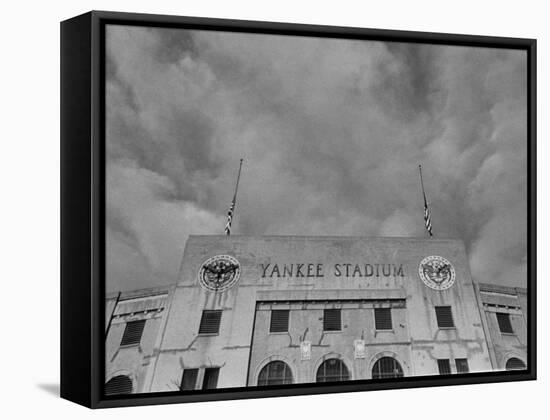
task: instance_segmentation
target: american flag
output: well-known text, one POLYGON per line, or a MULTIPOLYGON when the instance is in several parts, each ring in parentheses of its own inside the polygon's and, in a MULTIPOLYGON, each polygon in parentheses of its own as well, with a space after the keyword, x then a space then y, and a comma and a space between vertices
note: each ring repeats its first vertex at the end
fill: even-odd
POLYGON ((430 236, 433 236, 432 229, 431 218, 428 206, 426 200, 425 196, 424 198, 425 202, 424 203, 424 212, 425 226, 430 236))
POLYGON ((233 213, 235 205, 235 201, 232 201, 228 212, 227 220, 224 231, 226 235, 230 235, 231 231, 231 227, 233 215, 233 213))
POLYGON ((421 165, 419 165, 419 170, 421 183, 422 191, 424 202, 424 214, 425 226, 431 238, 432 235, 433 237, 432 229, 431 216, 429 210, 425 192, 423 183, 421 165))
POLYGON ((243 159, 240 159, 240 163, 239 168, 235 190, 232 202, 231 202, 227 217, 227 221, 224 230, 226 235, 229 236, 231 233, 231 227, 236 203, 237 195, 241 172, 242 167, 243 159))

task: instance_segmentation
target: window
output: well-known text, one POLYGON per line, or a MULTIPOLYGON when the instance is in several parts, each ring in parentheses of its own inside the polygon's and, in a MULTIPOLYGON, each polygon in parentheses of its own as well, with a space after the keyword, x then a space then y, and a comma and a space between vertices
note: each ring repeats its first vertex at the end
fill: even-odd
POLYGON ((469 373, 469 368, 467 359, 455 359, 456 369, 457 369, 457 373, 469 373))
POLYGON ((403 371, 398 361, 391 357, 381 357, 374 365, 372 371, 372 379, 396 378, 404 377, 403 371))
POLYGON ((142 335, 146 321, 144 320, 140 320, 138 321, 132 321, 127 323, 124 331, 122 339, 120 345, 122 346, 135 345, 139 345, 141 340, 142 335))
POLYGON ((264 366, 260 372, 258 379, 258 386, 272 385, 292 384, 293 380, 292 373, 290 368, 285 362, 279 361, 273 361, 264 366))
POLYGON ((218 334, 221 320, 222 312, 221 310, 204 310, 201 318, 199 330, 199 334, 218 334))
POLYGON ((180 390, 194 390, 196 386, 197 377, 198 375, 198 369, 186 369, 183 371, 182 382, 181 380, 180 390))
POLYGON ((510 358, 506 363, 506 370, 525 370, 526 366, 524 362, 518 358, 510 358))
POLYGON ((376 330, 392 330, 392 319, 391 308, 374 308, 375 320, 375 326, 376 330))
POLYGON ((332 358, 324 361, 319 367, 317 371, 316 380, 318 382, 324 382, 345 381, 350 379, 349 372, 342 360, 334 358, 332 358))
POLYGON ((206 368, 204 372, 203 386, 202 387, 203 390, 208 389, 215 389, 217 386, 220 367, 216 367, 214 368, 206 368))
POLYGON ((289 324, 289 310, 271 310, 270 333, 288 332, 289 324))
POLYGON ((450 360, 448 359, 439 359, 437 360, 439 372, 440 375, 446 375, 451 374, 450 360))
POLYGON ((514 333, 511 322, 509 313, 499 313, 497 312, 496 314, 499 327, 501 333, 509 334, 513 334, 514 333))
POLYGON ((323 331, 341 331, 341 309, 325 309, 323 319, 323 331))
POLYGON ((123 375, 119 375, 114 377, 108 381, 105 385, 105 395, 128 394, 132 393, 133 387, 131 379, 127 376, 123 375))
POLYGON ((451 306, 436 306, 435 308, 438 328, 453 328, 455 327, 452 315, 451 306))

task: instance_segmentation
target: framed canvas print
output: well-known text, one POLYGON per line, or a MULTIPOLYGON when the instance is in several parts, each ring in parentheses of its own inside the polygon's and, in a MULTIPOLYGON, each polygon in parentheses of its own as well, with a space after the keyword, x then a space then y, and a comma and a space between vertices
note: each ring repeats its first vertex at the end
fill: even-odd
POLYGON ((62 199, 61 396, 90 408, 525 380, 536 378, 535 167, 535 40, 104 12, 91 12, 61 23, 61 193, 62 199))

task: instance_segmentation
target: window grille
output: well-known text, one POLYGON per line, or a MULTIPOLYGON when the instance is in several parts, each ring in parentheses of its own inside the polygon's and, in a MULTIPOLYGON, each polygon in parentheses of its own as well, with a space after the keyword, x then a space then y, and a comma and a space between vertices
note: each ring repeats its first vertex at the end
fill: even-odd
POLYGON ((391 308, 374 308, 375 320, 375 326, 376 330, 392 330, 393 326, 392 325, 392 319, 391 308))
POLYGON ((349 371, 341 359, 332 358, 324 361, 319 367, 317 371, 316 380, 318 382, 324 382, 345 381, 350 379, 349 371))
POLYGON ((198 369, 185 369, 183 372, 182 379, 180 387, 180 390, 194 390, 196 386, 196 382, 198 374, 198 369))
POLYGON ((506 363, 506 370, 524 370, 527 368, 526 367, 525 363, 521 360, 517 358, 510 358, 506 363))
POLYGON ((440 375, 446 375, 451 374, 450 360, 448 359, 439 359, 437 360, 439 372, 440 375))
POLYGON ((469 368, 467 359, 455 359, 456 369, 457 369, 457 373, 469 373, 469 368))
POLYGON ((137 321, 132 321, 127 323, 124 331, 120 345, 122 346, 133 345, 140 345, 142 335, 146 321, 147 320, 139 320, 137 321))
POLYGON ((119 375, 114 377, 108 381, 105 385, 105 395, 128 394, 132 393, 133 387, 131 379, 127 376, 123 375, 119 375))
POLYGON ((498 323, 499 327, 501 333, 513 334, 514 333, 511 322, 509 313, 496 313, 498 323))
POLYGON ((341 309, 325 309, 323 319, 323 331, 341 331, 341 309))
POLYGON ((436 306, 435 308, 438 327, 441 328, 453 328, 455 327, 453 318, 452 313, 451 306, 436 306))
POLYGON ((399 363, 394 358, 390 357, 381 357, 374 365, 372 371, 372 379, 396 378, 404 377, 403 371, 399 363))
POLYGON ((203 386, 202 387, 203 390, 208 389, 215 389, 217 386, 220 368, 218 367, 214 367, 216 368, 206 368, 204 372, 203 386))
POLYGON ((204 310, 201 318, 199 330, 199 334, 218 334, 219 332, 220 324, 221 320, 222 312, 221 310, 204 310))
POLYGON ((281 332, 288 332, 289 324, 289 316, 290 310, 272 310, 271 313, 270 328, 270 332, 274 333, 281 332))
POLYGON ((258 386, 274 385, 292 384, 293 380, 292 373, 290 368, 285 362, 279 361, 273 361, 264 366, 260 372, 258 379, 258 386))

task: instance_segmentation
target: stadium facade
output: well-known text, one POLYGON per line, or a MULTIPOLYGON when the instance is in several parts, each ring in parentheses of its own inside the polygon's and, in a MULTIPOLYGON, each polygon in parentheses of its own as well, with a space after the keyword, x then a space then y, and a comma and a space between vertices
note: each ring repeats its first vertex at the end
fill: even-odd
POLYGON ((106 297, 106 394, 155 392, 430 375, 448 375, 511 369, 525 369, 527 358, 527 298, 525 289, 492 285, 472 279, 464 244, 460 240, 422 238, 312 237, 290 236, 190 236, 186 244, 176 285, 113 294, 106 297))

